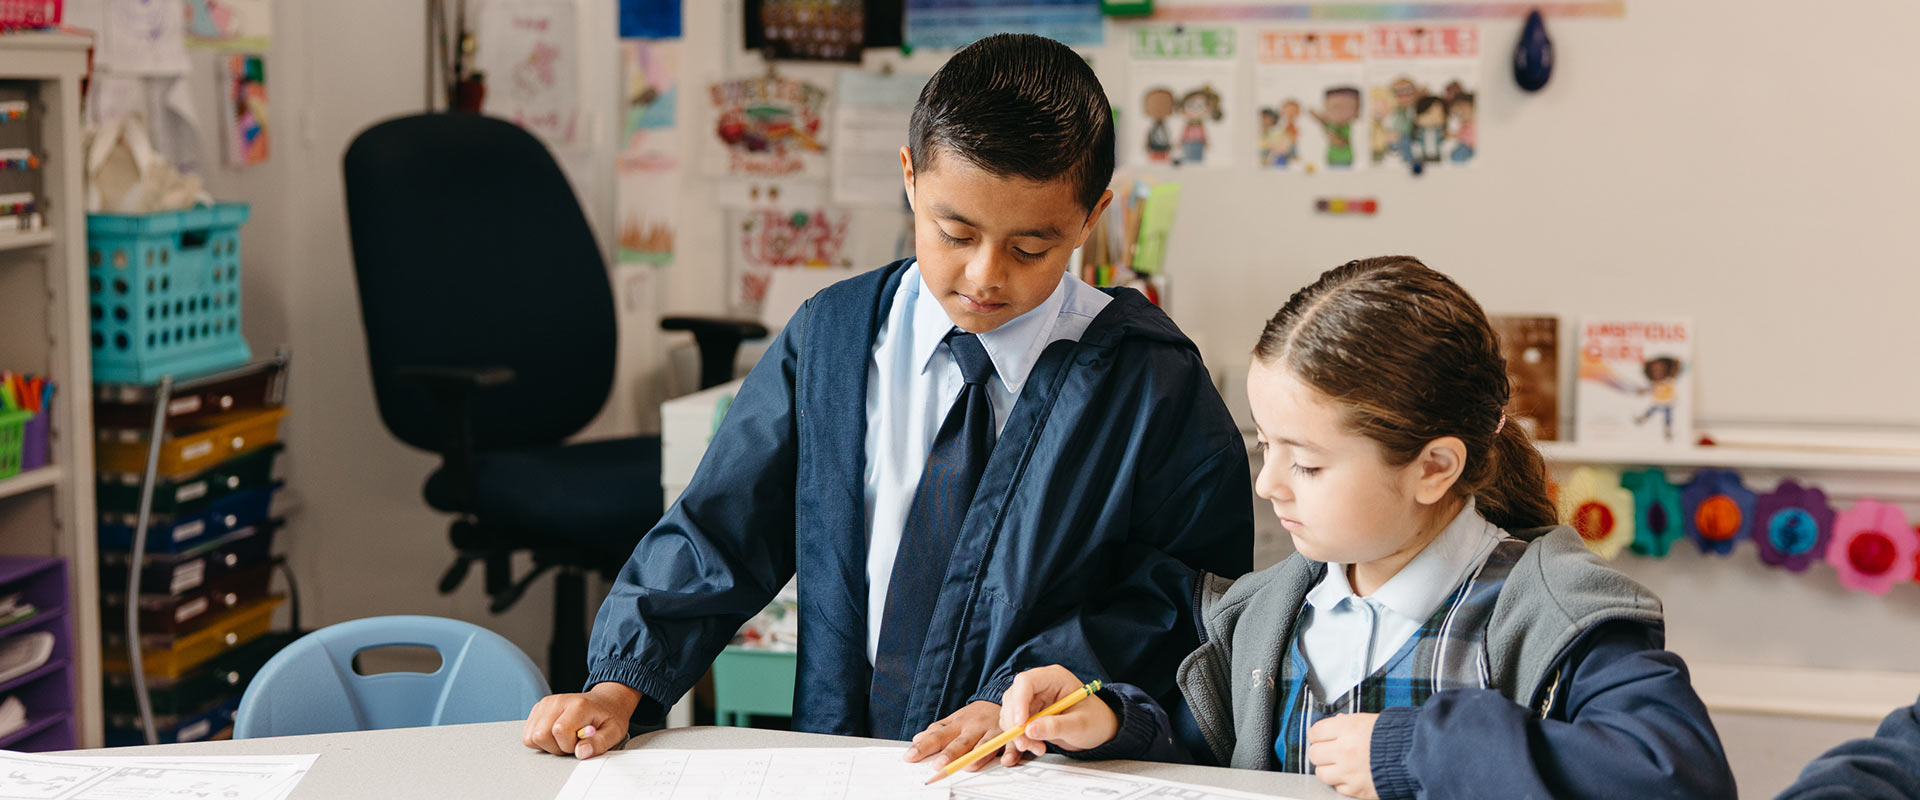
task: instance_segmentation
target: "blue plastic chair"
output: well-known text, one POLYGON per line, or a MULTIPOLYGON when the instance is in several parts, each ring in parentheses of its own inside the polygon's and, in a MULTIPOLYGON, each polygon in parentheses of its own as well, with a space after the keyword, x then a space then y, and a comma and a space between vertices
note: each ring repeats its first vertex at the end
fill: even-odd
POLYGON ((547 694, 547 681, 521 649, 497 634, 464 621, 425 616, 383 616, 349 621, 324 628, 297 640, 270 659, 247 687, 236 715, 234 733, 236 739, 499 721, 524 719, 534 704, 547 694), (432 673, 406 672, 360 675, 352 667, 356 653, 389 646, 421 646, 438 651, 442 665, 432 673))

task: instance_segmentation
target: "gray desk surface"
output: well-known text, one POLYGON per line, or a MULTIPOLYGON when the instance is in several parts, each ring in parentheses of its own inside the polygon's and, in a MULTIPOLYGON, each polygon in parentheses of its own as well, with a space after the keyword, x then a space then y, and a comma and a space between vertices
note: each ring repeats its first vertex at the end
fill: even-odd
MULTIPOLYGON (((66 755, 157 756, 280 755, 318 753, 320 757, 293 794, 294 800, 389 797, 554 798, 578 762, 526 749, 520 741, 520 721, 437 727, 80 751, 66 755)), ((1082 763, 1082 766, 1204 785, 1317 800, 1339 797, 1316 779, 1304 776, 1134 762, 1082 763)), ((899 744, 866 739, 725 727, 694 727, 663 730, 638 737, 627 746, 696 749, 777 747, 850 747, 899 744)))

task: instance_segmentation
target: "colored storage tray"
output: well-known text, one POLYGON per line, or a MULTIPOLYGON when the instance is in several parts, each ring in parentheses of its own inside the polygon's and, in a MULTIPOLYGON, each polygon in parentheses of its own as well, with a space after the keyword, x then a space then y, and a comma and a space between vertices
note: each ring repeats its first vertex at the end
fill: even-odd
MULTIPOLYGON (((242 529, 179 554, 148 554, 143 561, 139 589, 141 594, 179 596, 206 585, 208 581, 249 565, 264 562, 269 558, 274 534, 280 526, 279 521, 270 519, 252 527, 242 529)), ((125 589, 130 553, 121 551, 101 553, 100 585, 107 590, 125 589)))
POLYGON ((87 221, 93 377, 102 382, 151 383, 166 375, 193 376, 245 364, 251 354, 241 331, 240 228, 250 213, 245 204, 220 205, 136 215, 90 214, 87 221))
MULTIPOLYGON (((276 483, 226 495, 199 514, 182 517, 160 517, 150 520, 146 544, 148 553, 180 553, 243 528, 253 526, 268 516, 274 496, 282 485, 276 483)), ((102 516, 97 534, 102 551, 131 551, 136 529, 137 515, 112 514, 102 516)))
MULTIPOLYGON (((158 469, 160 475, 179 476, 191 474, 235 456, 269 446, 277 441, 280 422, 287 412, 283 407, 208 418, 200 426, 185 428, 169 433, 162 443, 158 469)), ((101 429, 96 447, 96 466, 100 471, 144 473, 148 450, 145 430, 115 430, 101 429)))
MULTIPOLYGON (((168 429, 195 423, 213 416, 281 406, 284 402, 287 367, 285 360, 276 358, 251 363, 235 369, 175 384, 168 403, 165 424, 168 429)), ((159 385, 150 383, 96 384, 94 395, 94 420, 97 428, 149 430, 152 426, 159 385)))
MULTIPOLYGON (((285 449, 285 444, 276 442, 260 449, 232 458, 189 476, 158 480, 155 485, 152 511, 154 515, 193 515, 205 511, 210 504, 231 493, 272 483, 277 456, 285 449)), ((96 486, 97 505, 104 514, 137 515, 143 476, 138 473, 106 473, 99 476, 96 486)), ((110 521, 103 516, 103 523, 110 521)))
MULTIPOLYGON (((172 716, 162 717, 156 712, 156 734, 160 744, 168 744, 215 740, 229 738, 241 697, 237 694, 214 706, 191 716, 172 716)), ((146 744, 140 720, 136 714, 108 714, 105 742, 108 747, 136 746, 146 744)))
MULTIPOLYGON (((234 650, 266 633, 271 624, 273 612, 284 598, 272 596, 252 604, 242 606, 222 616, 204 629, 175 639, 173 646, 163 649, 142 649, 143 666, 147 674, 178 678, 214 658, 234 650)), ((109 632, 105 638, 103 653, 103 669, 122 671, 131 670, 126 653, 124 632, 109 632)))
MULTIPOLYGON (((270 632, 176 678, 149 676, 148 694, 154 713, 176 715, 191 714, 218 704, 229 696, 241 693, 267 661, 299 636, 291 632, 270 632)), ((119 713, 138 714, 131 672, 116 671, 103 673, 103 704, 108 714, 119 713)))
MULTIPOLYGON (((146 647, 158 649, 170 646, 176 638, 202 629, 232 609, 259 601, 269 594, 273 570, 272 563, 257 563, 236 570, 211 580, 204 586, 181 595, 141 595, 139 616, 142 640, 146 647)), ((122 631, 125 623, 124 593, 110 593, 102 596, 102 628, 109 632, 122 631)))

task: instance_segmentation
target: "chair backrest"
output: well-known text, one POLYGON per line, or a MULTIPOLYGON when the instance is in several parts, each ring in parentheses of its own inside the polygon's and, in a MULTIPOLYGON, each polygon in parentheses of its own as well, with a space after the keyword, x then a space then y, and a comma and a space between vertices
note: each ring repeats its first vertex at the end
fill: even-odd
POLYGON ((477 391, 470 407, 476 449, 556 444, 586 426, 605 404, 614 380, 617 333, 614 301, 602 254, 569 183, 545 147, 525 130, 508 122, 474 113, 412 115, 382 122, 358 134, 344 155, 345 190, 355 270, 376 399, 383 422, 398 439, 421 449, 444 453, 445 425, 423 389, 395 377, 395 368, 408 366, 509 367, 517 374, 512 384, 477 391))
POLYGON ((504 637, 468 622, 428 616, 386 616, 360 619, 333 625, 296 640, 268 661, 245 690, 235 721, 234 736, 238 739, 522 719, 549 690, 543 675, 528 657, 504 637), (406 672, 360 675, 353 668, 354 656, 362 651, 389 646, 422 646, 438 651, 442 664, 432 673, 406 672))

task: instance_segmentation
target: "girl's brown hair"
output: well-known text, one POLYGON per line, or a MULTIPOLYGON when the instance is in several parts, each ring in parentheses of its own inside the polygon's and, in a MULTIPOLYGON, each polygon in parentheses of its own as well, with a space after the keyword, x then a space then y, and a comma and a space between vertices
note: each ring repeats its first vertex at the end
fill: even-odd
POLYGON ((1511 531, 1559 524, 1558 512, 1548 498, 1546 466, 1525 429, 1504 418, 1511 390, 1497 335, 1477 302, 1453 281, 1409 256, 1388 256, 1354 261, 1324 273, 1315 283, 1295 293, 1267 324, 1253 353, 1265 365, 1283 364, 1295 378, 1339 402, 1347 429, 1378 442, 1389 465, 1404 466, 1417 457, 1428 443, 1448 435, 1459 438, 1467 448, 1466 465, 1452 492, 1476 500, 1479 512, 1497 526, 1511 531))

